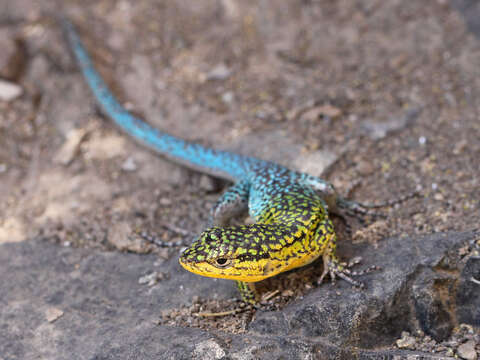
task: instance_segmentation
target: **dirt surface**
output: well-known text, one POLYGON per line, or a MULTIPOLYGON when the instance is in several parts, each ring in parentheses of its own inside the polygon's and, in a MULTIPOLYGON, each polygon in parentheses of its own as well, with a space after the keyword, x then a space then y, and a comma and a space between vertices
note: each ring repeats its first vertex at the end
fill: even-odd
MULTIPOLYGON (((165 240, 189 240, 202 229, 209 210, 224 184, 166 161, 129 140, 99 114, 68 50, 53 16, 63 11, 75 22, 98 67, 125 105, 154 125, 178 136, 222 148, 231 148, 273 160, 326 177, 344 194, 356 183, 351 196, 359 201, 380 202, 417 190, 423 195, 386 211, 388 218, 365 227, 353 219, 353 233, 350 237, 341 221, 334 219, 342 241, 370 242, 373 249, 385 237, 478 229, 480 204, 479 168, 480 148, 480 42, 467 28, 463 17, 443 0, 429 2, 381 1, 201 1, 86 1, 0 1, 0 45, 7 50, 0 58, 0 77, 21 88, 22 94, 0 104, 0 243, 23 241, 39 235, 62 245, 111 251, 154 252, 167 259, 178 255, 178 249, 157 249, 139 236, 143 230, 165 240)), ((282 301, 301 296, 305 287, 290 288, 299 282, 285 277, 279 281, 282 301)), ((206 302, 207 310, 222 311, 224 307, 206 302)), ((248 320, 248 315, 233 326, 239 332, 248 320)), ((164 321, 169 322, 172 314, 165 314, 164 321)), ((194 303, 190 308, 204 311, 194 303)))

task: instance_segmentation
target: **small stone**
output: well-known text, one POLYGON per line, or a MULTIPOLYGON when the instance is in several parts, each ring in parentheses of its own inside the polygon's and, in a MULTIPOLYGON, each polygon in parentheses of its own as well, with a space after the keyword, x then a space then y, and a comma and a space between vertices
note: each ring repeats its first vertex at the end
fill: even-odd
POLYGON ((367 161, 361 161, 357 164, 356 168, 360 175, 365 176, 372 174, 374 172, 374 168, 371 162, 367 161))
POLYGON ((158 282, 159 278, 159 274, 157 272, 153 272, 151 273, 146 275, 139 278, 138 283, 142 285, 145 284, 148 286, 152 286, 156 284, 158 282))
POLYGON ((129 172, 133 172, 137 170, 137 165, 133 157, 128 157, 123 163, 120 168, 124 171, 129 172))
POLYGON ((7 170, 7 165, 3 163, 0 163, 0 173, 5 173, 7 170))
POLYGON ((446 356, 450 356, 453 357, 454 355, 454 351, 452 350, 454 349, 448 348, 445 353, 446 356))
POLYGON ((201 175, 199 182, 199 188, 208 193, 213 192, 216 190, 216 186, 215 181, 212 177, 205 175, 201 175))
POLYGON ((477 360, 478 358, 477 353, 475 349, 475 342, 472 340, 470 340, 465 343, 459 346, 457 350, 458 355, 463 359, 468 360, 477 360))
POLYGON ((48 322, 52 323, 58 319, 63 316, 64 312, 61 310, 57 308, 48 308, 45 313, 45 316, 48 322))
POLYGON ((455 155, 459 155, 463 153, 468 146, 468 141, 464 139, 456 143, 454 148, 453 150, 453 154, 455 155))
POLYGON ((415 349, 416 339, 407 332, 402 332, 402 336, 400 340, 399 338, 396 342, 397 347, 402 349, 406 348, 407 349, 415 349))
POLYGON ((137 253, 145 253, 149 251, 148 247, 147 247, 142 239, 138 237, 132 236, 132 230, 129 224, 125 222, 120 222, 113 225, 109 230, 107 237, 108 242, 116 248, 121 251, 129 251, 137 253))
POLYGON ((0 77, 10 80, 18 78, 24 69, 26 61, 26 50, 24 42, 18 38, 17 34, 13 33, 8 27, 0 28, 0 77))
POLYGON ((228 91, 223 94, 222 95, 222 101, 227 104, 231 104, 233 102, 234 98, 234 93, 230 91, 228 91))
MULTIPOLYGON (((365 121, 362 125, 362 129, 364 133, 368 135, 371 139, 376 140, 382 139, 386 136, 391 133, 402 129, 412 124, 417 118, 421 114, 421 109, 416 108, 408 110, 402 115, 397 117, 393 117, 386 121, 381 123, 375 122, 369 120, 365 121)), ((420 141, 427 140, 426 139, 418 140, 420 141)))
POLYGON ((196 344, 194 350, 194 358, 201 360, 205 359, 219 359, 224 358, 226 354, 222 347, 212 339, 209 339, 202 342, 196 344))
POLYGON ((23 92, 23 88, 18 85, 14 83, 2 80, 0 80, 0 100, 8 102, 13 100, 20 96, 23 92))
POLYGON ((159 199, 159 204, 163 206, 167 206, 172 204, 172 200, 169 198, 163 197, 159 199))
POLYGON ((316 120, 322 117, 327 117, 333 119, 334 119, 342 115, 342 113, 341 109, 329 104, 325 104, 323 105, 314 107, 311 109, 305 112, 302 117, 310 121, 316 120))
POLYGON ((72 162, 79 150, 80 145, 85 138, 87 131, 84 129, 71 129, 67 135, 66 140, 60 149, 54 157, 54 162, 63 165, 68 165, 72 162))
POLYGON ((207 80, 224 80, 228 78, 231 74, 231 72, 229 68, 223 63, 221 63, 214 67, 207 75, 207 80))
POLYGON ((312 152, 298 154, 297 158, 293 161, 297 164, 298 169, 303 172, 313 174, 320 174, 338 159, 338 155, 330 151, 326 150, 317 150, 312 152))
POLYGON ((284 297, 290 297, 294 295, 294 294, 293 290, 289 289, 285 290, 280 294, 284 297))

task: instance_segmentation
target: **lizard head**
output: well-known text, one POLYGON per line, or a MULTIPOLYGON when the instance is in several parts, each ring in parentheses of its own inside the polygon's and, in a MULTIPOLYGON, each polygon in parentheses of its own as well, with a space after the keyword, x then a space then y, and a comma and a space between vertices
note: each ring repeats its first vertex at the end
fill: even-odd
POLYGON ((182 267, 191 272, 203 276, 251 282, 259 281, 276 274, 272 272, 269 248, 262 244, 265 237, 265 229, 263 229, 257 224, 254 225, 226 227, 228 228, 213 227, 204 231, 196 241, 188 248, 183 252, 179 260, 182 267))

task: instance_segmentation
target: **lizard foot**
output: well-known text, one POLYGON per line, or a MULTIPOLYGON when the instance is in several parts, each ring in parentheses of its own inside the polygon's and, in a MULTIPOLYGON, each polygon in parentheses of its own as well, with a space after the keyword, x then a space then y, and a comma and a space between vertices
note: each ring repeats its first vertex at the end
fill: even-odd
POLYGON ((374 265, 360 271, 352 271, 348 269, 360 263, 361 259, 360 257, 356 257, 352 259, 349 263, 341 263, 337 260, 332 258, 328 256, 324 256, 324 270, 317 282, 317 284, 321 284, 328 273, 334 285, 337 276, 342 279, 346 281, 353 286, 361 289, 365 288, 364 283, 355 280, 351 277, 359 276, 375 271, 382 269, 374 265))

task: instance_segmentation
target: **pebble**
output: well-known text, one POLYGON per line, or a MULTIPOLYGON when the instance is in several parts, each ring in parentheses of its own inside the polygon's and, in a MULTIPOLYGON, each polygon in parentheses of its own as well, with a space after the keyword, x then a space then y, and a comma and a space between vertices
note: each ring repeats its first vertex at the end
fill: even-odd
POLYGON ((407 349, 414 349, 416 343, 416 339, 407 332, 402 332, 402 337, 396 341, 396 344, 398 348, 402 349, 406 348, 407 349))
POLYGON ((55 308, 48 308, 45 313, 45 318, 46 316, 47 321, 51 323, 55 321, 59 318, 63 316, 64 312, 62 310, 55 308))
POLYGON ((87 131, 83 129, 73 129, 68 132, 66 139, 62 146, 54 157, 54 162, 63 165, 68 165, 72 162, 79 150, 82 142, 85 138, 87 131))
POLYGON ((214 67, 207 75, 207 80, 224 80, 230 77, 231 73, 230 69, 223 63, 221 63, 214 67))
POLYGON ((375 169, 371 162, 367 161, 361 161, 357 164, 356 168, 360 175, 365 176, 369 175, 373 173, 375 169))
POLYGON ((120 168, 124 171, 129 172, 133 172, 137 170, 137 165, 133 157, 128 157, 123 163, 120 168))
POLYGON ((199 188, 208 193, 214 192, 215 191, 217 187, 215 181, 211 176, 205 175, 201 175, 199 182, 199 188))
POLYGON ((13 33, 6 28, 2 28, 0 31, 0 77, 11 80, 19 77, 23 71, 26 60, 26 56, 25 47, 22 41, 16 39, 16 34, 13 33))
POLYGON ((463 359, 468 360, 477 360, 478 358, 477 353, 475 349, 475 344, 473 340, 470 340, 465 343, 459 346, 457 350, 458 355, 463 359))
POLYGON ((17 84, 3 80, 0 80, 0 100, 2 100, 8 102, 13 100, 20 96, 23 92, 23 89, 17 84))
POLYGON ((343 114, 342 113, 341 109, 329 104, 322 104, 324 105, 314 107, 311 109, 305 112, 302 117, 310 121, 316 120, 322 117, 326 117, 334 119, 339 117, 343 114))
POLYGON ((146 284, 147 286, 151 286, 155 285, 158 281, 158 272, 153 272, 151 273, 146 275, 139 278, 138 283, 141 284, 146 284))
MULTIPOLYGON (((421 109, 415 108, 406 111, 402 116, 397 117, 393 117, 387 121, 380 123, 374 122, 369 120, 364 122, 362 125, 362 129, 371 139, 376 140, 382 139, 392 132, 400 130, 412 124, 417 118, 421 114, 421 109)), ((419 142, 424 141, 419 139, 419 142)))
POLYGON ((222 101, 227 104, 231 104, 233 102, 234 98, 234 93, 230 91, 228 91, 223 94, 222 95, 222 101))

